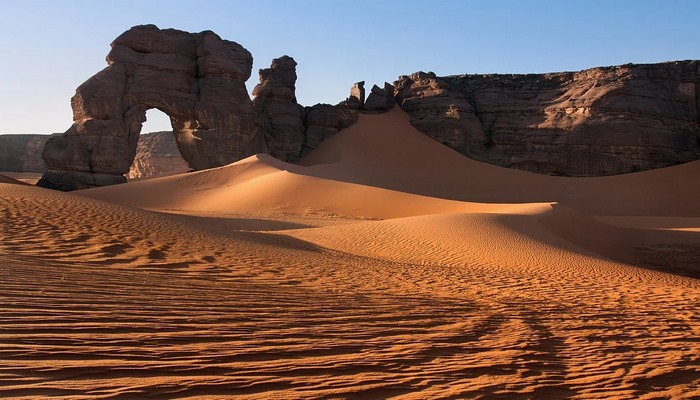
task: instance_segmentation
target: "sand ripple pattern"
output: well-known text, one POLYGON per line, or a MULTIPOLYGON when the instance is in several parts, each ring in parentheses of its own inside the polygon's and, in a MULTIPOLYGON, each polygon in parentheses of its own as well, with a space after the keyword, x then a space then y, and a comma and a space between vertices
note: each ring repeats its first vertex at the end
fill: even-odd
MULTIPOLYGON (((37 189, 0 184, 0 397, 88 399, 195 398, 404 399, 544 399, 548 398, 611 399, 698 398, 700 392, 700 285, 697 280, 625 268, 562 266, 563 274, 537 269, 537 263, 502 268, 483 259, 465 257, 455 253, 426 252, 424 258, 361 257, 348 249, 332 248, 274 233, 236 232, 215 234, 183 224, 181 219, 37 189)), ((379 223, 370 221, 337 232, 366 235, 372 231, 400 236, 407 233, 382 223, 379 230, 363 229, 379 223)), ((412 246, 428 246, 419 235, 413 235, 412 246)), ((530 239, 510 232, 513 241, 527 243, 530 239)), ((385 240, 374 252, 387 254, 385 240)))

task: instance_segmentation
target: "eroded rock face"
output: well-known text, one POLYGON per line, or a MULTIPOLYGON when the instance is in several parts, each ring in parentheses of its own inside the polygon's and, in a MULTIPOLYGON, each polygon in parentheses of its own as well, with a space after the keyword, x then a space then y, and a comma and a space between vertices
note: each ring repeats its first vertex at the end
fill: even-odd
POLYGON ((305 120, 305 130, 304 141, 302 151, 302 157, 316 148, 322 141, 355 123, 358 120, 359 110, 353 106, 348 105, 345 101, 337 105, 321 104, 317 104, 311 107, 306 107, 305 120))
POLYGON ((188 164, 184 161, 178 149, 176 141, 171 131, 162 131, 160 132, 153 132, 140 135, 137 146, 135 158, 127 175, 127 179, 134 179, 152 177, 172 174, 186 172, 189 168, 188 164))
POLYGON ((19 172, 37 172, 41 173, 46 171, 45 165, 41 157, 44 146, 50 135, 30 134, 6 134, 0 136, 0 171, 19 172))
POLYGON ((350 95, 343 103, 347 106, 354 109, 360 109, 364 106, 365 100, 365 89, 364 87, 365 81, 355 82, 351 88, 350 95))
POLYGON ((400 77, 395 83, 396 99, 403 109, 410 113, 412 124, 426 134, 469 157, 498 165, 550 174, 574 176, 593 176, 617 174, 657 168, 700 159, 699 100, 698 85, 700 74, 697 60, 670 63, 594 68, 578 72, 520 75, 469 75, 438 77, 431 73, 420 73, 400 77))
POLYGON ((74 117, 74 125, 61 136, 51 138, 46 144, 43 154, 48 170, 38 185, 65 190, 71 190, 125 182, 135 154, 141 126, 145 119, 145 111, 155 107, 170 116, 180 153, 192 168, 201 169, 224 165, 260 151, 265 147, 262 141, 255 135, 253 107, 245 86, 252 67, 252 55, 239 44, 222 39, 212 32, 190 33, 172 29, 158 29, 154 24, 134 27, 118 37, 112 44, 112 49, 107 58, 108 66, 80 86, 71 101, 74 117))
POLYGON ((295 162, 299 160, 304 139, 304 108, 298 104, 295 96, 296 70, 296 63, 293 58, 286 55, 273 60, 270 68, 259 70, 260 83, 253 90, 253 103, 259 130, 258 134, 263 136, 269 154, 278 159, 289 162, 295 162))
MULTIPOLYGON (((284 161, 296 162, 302 154, 315 148, 321 140, 353 123, 364 102, 363 81, 353 86, 351 98, 336 106, 324 105, 307 109, 297 104, 295 93, 296 62, 288 55, 273 60, 271 67, 260 71, 260 83, 254 90, 255 101, 251 101, 244 83, 249 78, 252 65, 252 54, 236 43, 223 40, 212 32, 190 33, 172 29, 160 29, 153 25, 133 27, 115 40, 107 59, 109 65, 79 87, 71 101, 75 122, 67 132, 48 141, 42 155, 48 169, 38 185, 63 190, 73 190, 126 182, 125 173, 133 178, 152 174, 150 161, 137 159, 130 171, 137 149, 141 127, 148 109, 157 108, 170 117, 179 153, 192 169, 204 169, 227 164, 259 152, 268 153, 284 161)), ((146 140, 141 148, 141 157, 153 156, 146 150, 146 140)), ((179 164, 179 157, 173 155, 167 165, 179 164)))
POLYGON ((107 59, 109 65, 79 87, 72 101, 74 124, 68 131, 47 141, 42 155, 48 169, 39 185, 67 191, 124 182, 135 155, 146 110, 155 107, 170 116, 178 151, 192 169, 204 169, 227 164, 256 153, 266 152, 282 160, 293 162, 317 147, 320 142, 356 122, 359 113, 381 113, 398 104, 411 115, 411 123, 422 132, 469 157, 498 165, 550 174, 577 176, 608 175, 662 167, 700 158, 700 110, 699 69, 697 61, 595 68, 578 72, 520 75, 468 75, 439 77, 429 72, 400 77, 393 85, 374 86, 365 100, 364 80, 353 85, 348 99, 337 105, 320 104, 305 108, 296 103, 296 62, 288 55, 273 60, 270 68, 260 70, 260 84, 256 86, 252 102, 244 86, 252 67, 252 54, 236 43, 222 39, 212 32, 190 33, 148 25, 134 27, 115 39, 107 59))
POLYGON ((395 104, 394 95, 394 86, 386 82, 383 89, 378 87, 377 85, 373 85, 370 94, 367 98, 363 107, 364 110, 369 113, 380 113, 385 112, 392 108, 395 104))

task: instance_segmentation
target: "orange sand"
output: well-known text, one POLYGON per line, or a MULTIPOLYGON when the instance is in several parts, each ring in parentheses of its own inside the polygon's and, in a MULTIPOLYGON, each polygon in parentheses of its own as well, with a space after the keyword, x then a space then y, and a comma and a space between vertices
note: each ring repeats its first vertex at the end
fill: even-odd
POLYGON ((11 184, 26 184, 26 182, 21 181, 4 174, 0 174, 0 183, 11 184))
POLYGON ((358 123, 328 140, 298 165, 290 165, 261 154, 215 169, 71 193, 0 183, 0 298, 0 397, 37 398, 209 398, 400 399, 467 398, 691 399, 700 396, 700 206, 699 163, 607 178, 561 178, 505 169, 469 160, 413 130, 405 114, 398 110, 382 115, 362 115, 358 123))
POLYGON ((10 172, 0 171, 0 174, 3 175, 0 179, 0 183, 13 183, 11 182, 6 182, 6 178, 34 185, 38 182, 42 175, 41 173, 25 172, 10 172))

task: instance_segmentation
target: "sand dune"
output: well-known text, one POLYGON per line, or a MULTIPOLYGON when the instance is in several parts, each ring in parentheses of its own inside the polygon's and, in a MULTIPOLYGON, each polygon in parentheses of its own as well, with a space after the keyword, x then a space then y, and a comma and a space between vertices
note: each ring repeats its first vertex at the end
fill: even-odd
POLYGON ((41 173, 27 172, 14 172, 0 171, 0 175, 4 175, 5 178, 9 178, 32 185, 36 184, 42 175, 41 173))
POLYGON ((0 183, 13 184, 26 184, 26 183, 8 176, 1 174, 0 175, 0 183))
POLYGON ((296 167, 260 154, 221 168, 65 194, 29 186, 0 183, 0 339, 0 397, 35 398, 173 398, 416 399, 437 398, 580 399, 695 398, 700 396, 700 284, 697 261, 700 257, 700 189, 693 182, 699 163, 622 176, 586 179, 541 176, 475 162, 423 137, 409 126, 405 115, 397 111, 381 115, 362 115, 359 123, 333 137, 296 167))
POLYGON ((284 163, 265 155, 256 155, 227 166, 210 170, 141 182, 134 182, 124 186, 112 186, 81 191, 80 195, 146 209, 179 213, 212 214, 230 214, 267 213, 304 215, 341 216, 349 218, 381 219, 433 213, 499 211, 504 204, 469 203, 422 196, 375 187, 325 179, 303 174, 304 168, 284 163))
MULTIPOLYGON (((700 217, 700 186, 694 181, 700 172, 700 161, 657 170, 608 177, 590 178, 571 178, 547 176, 516 170, 507 169, 471 160, 428 138, 410 126, 407 114, 397 109, 383 115, 361 115, 358 123, 325 141, 298 165, 287 164, 265 155, 258 155, 221 168, 141 182, 134 182, 127 187, 107 187, 81 191, 84 195, 148 209, 230 213, 275 210, 296 212, 313 206, 330 205, 329 211, 357 215, 370 203, 387 203, 386 189, 431 197, 477 203, 528 203, 557 202, 588 215, 658 217, 700 217), (363 192, 349 200, 347 193, 363 192)), ((383 217, 416 215, 422 212, 387 214, 383 217)), ((382 212, 370 212, 368 217, 381 217, 382 212)))
POLYGON ((546 176, 518 170, 511 170, 472 160, 430 139, 410 126, 408 115, 397 108, 391 112, 380 116, 363 115, 358 123, 325 141, 300 163, 310 167, 303 172, 310 175, 437 197, 476 202, 500 203, 559 202, 587 214, 614 215, 700 216, 700 188, 694 177, 700 175, 700 161, 657 170, 607 177, 585 178, 573 178, 546 176))

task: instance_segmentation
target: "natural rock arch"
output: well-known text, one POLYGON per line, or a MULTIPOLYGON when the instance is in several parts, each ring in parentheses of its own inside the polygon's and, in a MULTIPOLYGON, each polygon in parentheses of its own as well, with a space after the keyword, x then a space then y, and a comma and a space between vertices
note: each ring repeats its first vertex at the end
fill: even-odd
POLYGON ((194 169, 204 169, 223 165, 267 149, 261 136, 256 134, 253 106, 244 83, 251 76, 252 56, 246 49, 234 42, 223 40, 213 32, 190 33, 172 29, 161 30, 152 24, 132 28, 115 39, 107 59, 109 65, 80 86, 71 101, 74 117, 74 125, 61 136, 52 137, 46 144, 43 155, 48 170, 38 185, 64 190, 71 190, 126 182, 124 174, 128 172, 134 157, 141 127, 148 109, 156 108, 170 117, 179 150, 184 160, 194 169))
POLYGON ((325 103, 305 108, 296 103, 296 62, 286 55, 273 60, 270 68, 259 70, 260 83, 255 88, 252 102, 244 85, 252 69, 252 55, 237 43, 223 40, 211 31, 192 33, 146 25, 134 27, 115 39, 107 59, 109 66, 80 86, 72 100, 74 124, 65 134, 48 139, 42 155, 48 170, 38 185, 66 191, 125 182, 136 151, 139 134, 148 109, 156 108, 170 116, 179 152, 190 167, 198 170, 224 165, 256 153, 268 153, 283 161, 296 162, 325 139, 356 122, 359 113, 382 113, 396 104, 410 114, 412 124, 423 133, 469 157, 494 164, 556 175, 585 176, 608 175, 658 168, 700 158, 700 62, 690 61, 594 68, 578 72, 518 75, 467 75, 439 77, 432 73, 418 73, 402 77, 382 89, 375 84, 365 102, 364 82, 355 83, 348 99, 334 106, 325 103))

